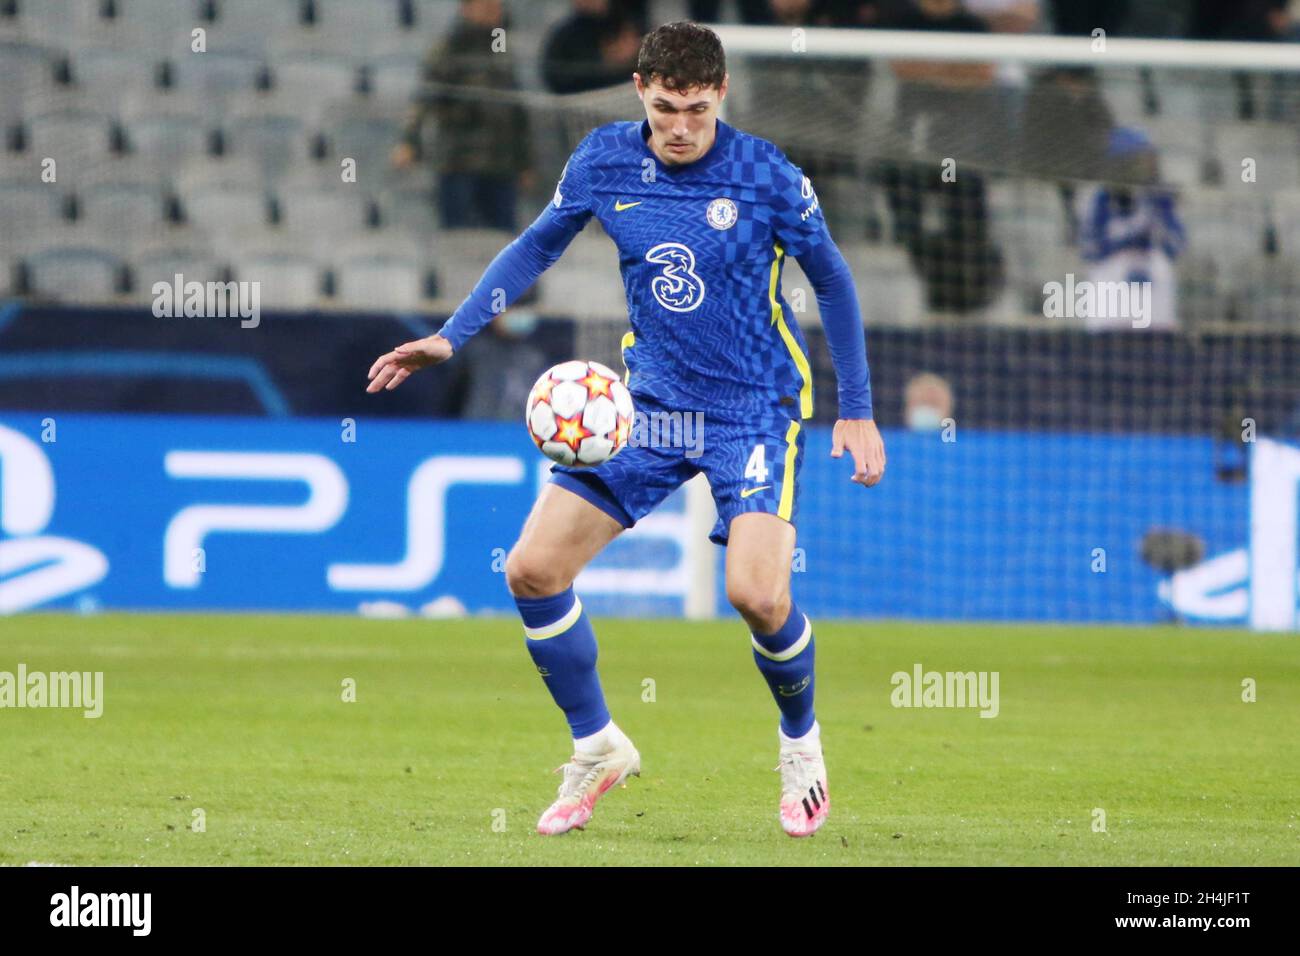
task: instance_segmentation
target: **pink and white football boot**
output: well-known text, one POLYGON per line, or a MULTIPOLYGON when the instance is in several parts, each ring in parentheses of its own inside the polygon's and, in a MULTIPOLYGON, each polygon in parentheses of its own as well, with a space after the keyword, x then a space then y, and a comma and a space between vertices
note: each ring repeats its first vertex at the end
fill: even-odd
POLYGON ((596 802, 605 792, 617 785, 623 784, 627 776, 640 776, 640 755, 631 742, 624 739, 605 753, 597 755, 575 753, 569 762, 556 769, 557 773, 563 771, 564 779, 558 790, 558 799, 542 814, 537 826, 538 833, 545 835, 561 834, 573 829, 583 829, 591 816, 596 802))
POLYGON ((826 771, 820 741, 814 737, 812 741, 801 740, 792 746, 782 742, 778 767, 773 768, 781 772, 782 788, 779 815, 784 831, 792 837, 810 836, 827 820, 830 806, 826 771))

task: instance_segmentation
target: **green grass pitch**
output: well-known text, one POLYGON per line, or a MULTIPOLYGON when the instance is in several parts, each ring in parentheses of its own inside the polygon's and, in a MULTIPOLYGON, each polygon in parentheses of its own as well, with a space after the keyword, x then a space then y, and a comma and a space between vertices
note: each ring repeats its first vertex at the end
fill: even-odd
POLYGON ((532 666, 516 620, 388 621, 322 616, 42 614, 0 619, 0 671, 103 671, 105 711, 98 720, 70 710, 0 709, 0 864, 465 864, 1300 865, 1300 659, 1295 638, 1203 629, 817 622, 817 696, 833 804, 829 823, 812 839, 790 840, 777 822, 776 710, 754 665, 743 623, 597 620, 602 679, 612 712, 643 753, 643 776, 603 797, 587 830, 549 839, 533 832, 560 779, 548 773, 569 757, 567 728, 532 666), (988 720, 972 709, 907 709, 890 706, 890 676, 920 663, 926 670, 999 672, 1000 714, 988 720), (1245 678, 1256 681, 1257 701, 1241 700, 1245 678), (343 701, 346 679, 355 681, 356 702, 343 701))

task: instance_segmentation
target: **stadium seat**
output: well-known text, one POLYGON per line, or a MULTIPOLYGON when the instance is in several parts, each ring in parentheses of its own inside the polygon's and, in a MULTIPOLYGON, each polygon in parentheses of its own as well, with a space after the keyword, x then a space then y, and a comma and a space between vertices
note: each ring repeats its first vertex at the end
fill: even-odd
POLYGON ((56 85, 54 71, 56 57, 44 48, 20 41, 0 40, 0 77, 4 77, 5 93, 0 98, 0 119, 6 126, 20 120, 24 110, 31 111, 33 103, 45 105, 56 85))
MULTIPOLYGON (((617 251, 603 231, 592 229, 579 234, 556 265, 547 272, 542 292, 543 307, 545 311, 580 319, 614 319, 627 314, 627 299, 618 269, 617 251)), ((495 249, 491 250, 491 231, 483 233, 482 245, 473 259, 462 264, 458 270, 452 262, 444 259, 444 251, 451 247, 461 252, 462 236, 467 230, 445 231, 435 249, 435 260, 446 279, 443 294, 468 293, 485 267, 498 252, 514 238, 509 234, 496 234, 495 249)), ((468 248, 479 246, 477 241, 468 248)))
POLYGON ((113 113, 119 112, 119 107, 131 103, 141 103, 157 91, 158 62, 127 51, 102 48, 91 48, 76 52, 71 62, 72 75, 79 93, 89 103, 113 113))
POLYGON ((369 63, 370 97, 380 110, 387 114, 404 112, 409 108, 412 97, 421 81, 422 58, 418 56, 388 56, 369 63))
POLYGON ((64 193, 57 185, 25 181, 0 183, 0 222, 4 223, 0 231, 0 252, 15 256, 28 253, 43 247, 63 231, 67 224, 63 222, 64 193))
MULTIPOLYGON (((855 279, 863 321, 868 325, 915 324, 923 315, 924 292, 907 253, 893 245, 865 243, 845 243, 840 247, 855 279)), ((815 294, 795 261, 786 265, 787 273, 802 281, 807 299, 807 310, 802 317, 810 317, 816 310, 815 294)))
POLYGON ((344 53, 354 56, 368 56, 398 50, 405 34, 415 33, 414 26, 404 26, 400 20, 401 0, 315 0, 316 22, 305 27, 296 39, 314 50, 344 53))
POLYGON ((298 54, 276 59, 272 64, 269 108, 299 116, 309 124, 316 124, 329 108, 338 103, 352 100, 356 95, 357 68, 348 60, 340 56, 298 54))
POLYGON ((24 35, 37 42, 46 43, 58 48, 71 48, 103 38, 104 31, 110 28, 110 23, 101 16, 102 5, 88 0, 36 0, 36 2, 24 2, 19 5, 18 15, 19 26, 24 35))
POLYGON ((183 164, 190 160, 204 157, 209 150, 210 136, 202 118, 187 114, 162 114, 141 117, 126 124, 127 143, 134 165, 143 171, 150 171, 156 176, 170 181, 175 178, 183 164))
POLYGON ((287 233, 303 248, 320 255, 326 254, 339 244, 353 239, 368 226, 371 202, 360 184, 340 183, 331 188, 293 187, 281 191, 278 195, 283 222, 287 233))
POLYGON ((391 120, 362 116, 352 116, 328 124, 325 129, 331 165, 337 170, 342 159, 348 156, 356 161, 357 182, 369 189, 392 179, 395 174, 390 162, 390 156, 401 135, 401 127, 391 120))
POLYGON ((257 88, 264 70, 263 61, 257 56, 245 53, 222 53, 218 52, 196 53, 185 52, 169 60, 173 87, 188 99, 186 104, 210 117, 222 115, 243 95, 251 95, 257 88))
POLYGON ((1272 198, 1272 221, 1280 253, 1294 259, 1300 259, 1300 189, 1292 189, 1276 193, 1272 198))
POLYGON ((336 296, 338 303, 360 311, 415 309, 424 295, 424 284, 419 266, 414 259, 388 256, 348 260, 338 269, 336 296))
POLYGON ((302 31, 301 16, 302 4, 296 0, 216 0, 216 18, 203 26, 207 26, 209 50, 226 51, 240 50, 258 55, 273 45, 277 48, 294 45, 296 36, 302 31))
MULTIPOLYGON (((440 35, 449 31, 456 17, 455 5, 445 3, 440 0, 412 0, 415 16, 415 28, 428 36, 440 35)), ((563 18, 566 14, 563 4, 551 5, 548 10, 546 4, 530 4, 536 14, 549 17, 549 23, 563 18)))
POLYGON ((1137 125, 1146 132, 1162 156, 1171 151, 1182 153, 1203 153, 1207 150, 1213 131, 1213 126, 1199 122, 1188 122, 1182 119, 1162 117, 1147 117, 1137 125))
POLYGON ((117 241, 133 245, 145 240, 155 239, 165 225, 165 200, 157 187, 141 184, 102 183, 79 194, 80 213, 79 222, 82 227, 92 230, 97 239, 117 241))
POLYGON ((1283 124, 1262 123, 1216 123, 1213 127, 1215 154, 1222 170, 1225 182, 1241 180, 1243 159, 1250 158, 1255 160, 1256 183, 1271 190, 1300 188, 1300 135, 1295 127, 1283 124))
POLYGON ((310 143, 302 122, 292 115, 253 115, 235 119, 227 129, 226 152, 229 157, 249 162, 258 169, 259 175, 273 181, 284 175, 294 167, 310 159, 310 143))
POLYGON ((1191 152, 1171 149, 1161 152, 1159 160, 1162 181, 1181 187, 1199 187, 1204 180, 1205 164, 1201 151, 1191 152))
POLYGON ((135 282, 133 291, 135 299, 143 299, 151 297, 150 289, 157 282, 172 282, 177 274, 183 275, 185 281, 221 281, 224 270, 217 256, 205 249, 168 246, 144 252, 134 257, 131 264, 135 282))
POLYGON ((380 198, 383 219, 387 228, 418 239, 423 249, 428 249, 430 237, 438 231, 438 223, 434 198, 428 190, 418 189, 384 190, 380 198))
POLYGON ((32 295, 59 301, 93 303, 114 298, 120 291, 123 269, 122 263, 113 255, 95 248, 72 246, 74 247, 46 249, 31 256, 26 262, 32 295))
POLYGON ((134 50, 156 50, 158 58, 179 57, 191 51, 192 31, 196 28, 207 29, 208 23, 202 20, 203 0, 116 0, 115 6, 117 13, 114 29, 122 34, 122 43, 134 50))
POLYGON ((268 198, 259 187, 214 183, 186 190, 181 199, 183 211, 187 221, 200 233, 212 236, 216 241, 229 243, 236 238, 253 236, 261 238, 268 227, 268 198))
POLYGON ((251 281, 259 283, 260 304, 262 308, 283 309, 306 309, 315 306, 321 297, 321 271, 313 260, 303 256, 273 252, 246 254, 236 257, 232 267, 236 281, 251 281))
POLYGON ((1178 205, 1185 225, 1189 250, 1201 254, 1217 254, 1225 268, 1233 263, 1254 259, 1263 254, 1265 237, 1269 219, 1265 195, 1241 196, 1239 187, 1236 191, 1207 189, 1188 191, 1178 205))
POLYGON ((35 117, 26 122, 26 152, 31 156, 55 158, 61 182, 75 183, 77 175, 89 165, 104 162, 108 157, 112 143, 112 122, 106 115, 84 111, 68 110, 35 117))

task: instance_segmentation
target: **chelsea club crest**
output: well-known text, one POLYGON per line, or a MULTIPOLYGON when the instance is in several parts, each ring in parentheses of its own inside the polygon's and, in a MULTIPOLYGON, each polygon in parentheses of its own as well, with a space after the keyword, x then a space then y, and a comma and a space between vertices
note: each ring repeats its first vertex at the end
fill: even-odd
POLYGON ((707 206, 706 217, 709 225, 718 230, 726 230, 735 224, 738 218, 738 212, 736 204, 728 198, 716 198, 707 206))

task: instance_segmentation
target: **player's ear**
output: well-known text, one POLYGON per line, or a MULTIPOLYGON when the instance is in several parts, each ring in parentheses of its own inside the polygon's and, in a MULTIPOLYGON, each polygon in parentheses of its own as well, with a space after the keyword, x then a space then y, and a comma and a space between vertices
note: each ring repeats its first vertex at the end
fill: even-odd
POLYGON ((724 77, 719 88, 719 104, 725 99, 728 89, 729 74, 724 73, 724 77))
POLYGON ((643 100, 645 89, 641 75, 634 71, 633 76, 634 84, 638 97, 643 100))

